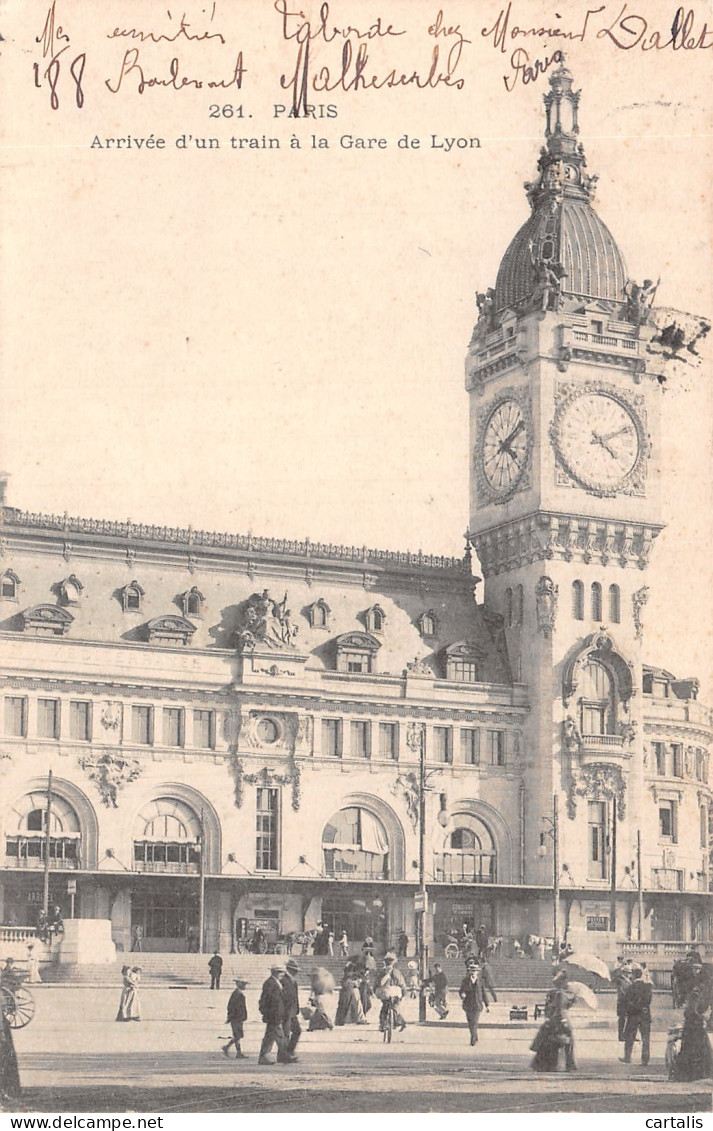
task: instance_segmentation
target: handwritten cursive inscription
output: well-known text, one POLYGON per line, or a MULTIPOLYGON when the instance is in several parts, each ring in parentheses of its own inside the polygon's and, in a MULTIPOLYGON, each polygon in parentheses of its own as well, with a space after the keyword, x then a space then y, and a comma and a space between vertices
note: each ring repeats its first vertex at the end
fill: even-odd
POLYGON ((181 74, 182 64, 178 57, 173 57, 170 62, 167 76, 147 75, 140 57, 140 48, 132 48, 125 51, 118 75, 114 80, 105 80, 105 85, 114 94, 118 93, 126 81, 140 94, 153 87, 161 87, 179 90, 188 88, 197 89, 207 88, 211 89, 236 87, 240 90, 246 70, 243 63, 243 51, 238 52, 232 74, 228 78, 216 79, 197 79, 181 74))
MULTIPOLYGON (((57 110, 59 106, 58 86, 62 67, 61 57, 70 49, 70 36, 57 21, 56 0, 48 9, 41 34, 35 37, 35 42, 41 45, 43 60, 50 59, 42 71, 41 64, 36 62, 33 65, 35 87, 40 90, 46 79, 50 92, 50 105, 53 110, 57 110)), ((84 105, 84 93, 82 87, 82 82, 86 60, 86 52, 81 52, 73 58, 68 67, 70 76, 74 83, 76 104, 79 109, 84 105)))
POLYGON ((600 29, 597 34, 597 38, 606 38, 621 50, 630 50, 637 47, 644 51, 670 49, 674 51, 710 49, 713 45, 713 29, 709 29, 707 23, 697 23, 696 14, 693 9, 684 10, 682 6, 678 7, 674 15, 670 28, 664 32, 651 26, 650 22, 645 16, 628 11, 628 4, 624 3, 614 21, 608 26, 600 29))
MULTIPOLYGON (((297 49, 294 70, 290 75, 282 74, 280 80, 282 90, 292 90, 292 116, 307 116, 310 89, 321 93, 341 90, 348 92, 413 85, 420 89, 442 85, 462 88, 464 80, 454 76, 453 69, 460 59, 460 49, 465 41, 460 32, 461 43, 456 42, 450 47, 443 70, 440 60, 440 46, 436 43, 431 52, 430 67, 426 70, 401 71, 395 68, 379 74, 370 71, 369 42, 407 35, 379 16, 366 29, 351 25, 337 27, 330 23, 330 10, 328 2, 321 4, 318 22, 314 24, 301 13, 291 11, 286 0, 275 0, 274 8, 280 16, 283 40, 294 43, 297 49), (311 67, 311 46, 317 40, 325 44, 342 43, 338 67, 321 66, 314 72, 311 67)), ((437 32, 443 33, 442 18, 437 32)))
MULTIPOLYGON (((185 10, 181 16, 177 29, 173 30, 169 33, 148 31, 138 28, 121 28, 117 27, 111 32, 107 34, 107 38, 127 38, 138 39, 142 42, 150 42, 154 43, 165 42, 174 43, 182 39, 189 41, 199 42, 216 39, 223 45, 227 42, 219 31, 205 31, 201 33, 197 33, 191 30, 192 26, 187 19, 185 10)), ((216 12, 216 5, 214 2, 209 20, 212 22, 216 12)), ((167 10, 167 15, 170 21, 174 18, 171 12, 167 10)))

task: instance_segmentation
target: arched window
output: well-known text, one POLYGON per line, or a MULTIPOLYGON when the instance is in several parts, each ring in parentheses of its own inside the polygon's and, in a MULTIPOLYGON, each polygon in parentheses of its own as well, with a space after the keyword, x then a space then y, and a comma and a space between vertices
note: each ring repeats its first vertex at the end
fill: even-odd
POLYGON ((582 664, 579 685, 581 693, 580 704, 580 729, 583 736, 611 735, 616 733, 616 689, 614 677, 608 668, 598 660, 588 659, 582 664))
POLYGON ((420 615, 418 622, 418 627, 420 632, 423 637, 432 637, 436 635, 437 631, 437 619, 433 609, 420 615))
POLYGON ((201 617, 205 600, 204 596, 195 585, 182 595, 181 603, 184 616, 189 617, 201 617))
POLYGON ((201 846, 201 823, 192 808, 184 802, 170 797, 161 797, 149 803, 138 814, 134 839, 134 869, 140 871, 198 872, 201 846))
POLYGON ((328 626, 331 609, 323 598, 320 598, 310 606, 307 611, 308 620, 312 628, 322 629, 326 629, 328 626))
POLYGON ((384 631, 386 616, 384 611, 379 605, 375 605, 366 611, 365 615, 366 627, 369 632, 380 633, 384 631))
POLYGON ((591 586, 591 619, 595 621, 601 621, 602 617, 602 589, 601 584, 597 582, 593 582, 591 586))
POLYGON ((120 591, 122 606, 125 612, 136 612, 141 610, 142 600, 144 595, 144 591, 137 581, 133 580, 120 591))
POLYGON ((327 875, 346 879, 351 877, 363 879, 389 879, 389 845, 384 826, 370 811, 360 807, 348 807, 337 812, 325 826, 322 838, 324 861, 324 870, 327 875))
POLYGON ((18 599, 19 590, 20 584, 19 579, 13 571, 8 569, 4 573, 0 579, 0 599, 13 601, 18 599))
POLYGON ((572 615, 573 619, 581 621, 584 619, 584 586, 581 580, 575 580, 572 585, 572 615))
POLYGON ((620 623, 620 591, 618 585, 612 584, 609 588, 609 620, 613 623, 620 623))
POLYGON ((513 623, 513 594, 511 588, 507 588, 505 592, 505 627, 511 627, 513 623))
POLYGON ((456 883, 495 883, 497 874, 495 842, 490 829, 478 818, 469 814, 457 814, 453 819, 454 828, 447 834, 442 853, 436 853, 435 866, 436 881, 456 883))
MULTIPOLYGON (((12 817, 8 825, 8 834, 6 838, 6 862, 11 867, 43 867, 45 856, 45 833, 47 825, 47 798, 45 793, 37 792, 24 796, 14 808, 15 818, 14 831, 12 817)), ((74 810, 65 799, 53 793, 50 811, 50 824, 49 857, 51 866, 70 869, 79 867, 80 847, 81 838, 79 820, 74 810)))
POLYGON ((524 613, 524 592, 523 587, 521 584, 516 587, 514 594, 514 608, 513 612, 514 622, 515 625, 522 625, 524 613))
POLYGON ((59 584, 59 592, 60 600, 63 605, 74 606, 79 604, 84 587, 75 574, 72 574, 59 584))

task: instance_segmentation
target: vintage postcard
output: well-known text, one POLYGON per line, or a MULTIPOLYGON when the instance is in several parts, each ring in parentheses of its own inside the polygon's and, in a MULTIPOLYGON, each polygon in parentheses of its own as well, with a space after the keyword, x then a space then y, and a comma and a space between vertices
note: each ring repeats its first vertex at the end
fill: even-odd
POLYGON ((711 1107, 713 1000, 712 509, 710 4, 654 0, 137 0, 0 0, 2 127, 0 663, 0 1089, 5 1115, 128 1113, 122 1126, 170 1128, 181 1113, 663 1113, 692 1128, 711 1107))

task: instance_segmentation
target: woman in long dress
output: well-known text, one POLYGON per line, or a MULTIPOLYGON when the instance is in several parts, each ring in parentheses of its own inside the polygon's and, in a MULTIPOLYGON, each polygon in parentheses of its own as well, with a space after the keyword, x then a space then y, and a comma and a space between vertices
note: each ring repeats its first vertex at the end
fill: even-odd
POLYGON ((713 1054, 709 1037, 706 1031, 706 1017, 713 1006, 713 980, 710 967, 701 967, 697 974, 693 989, 689 994, 684 1007, 680 1049, 674 1061, 671 1076, 675 1081, 690 1081, 710 1078, 713 1074, 713 1054))
POLYGON ((122 967, 123 987, 116 1019, 118 1021, 140 1021, 140 1001, 138 991, 140 980, 140 967, 122 967))
POLYGON ((564 1050, 566 1071, 574 1071, 576 1067, 574 1056, 574 1043, 572 1030, 567 1016, 567 1012, 575 1000, 575 996, 569 989, 566 971, 561 971, 553 977, 553 987, 548 993, 545 1005, 545 1020, 530 1047, 535 1054, 531 1066, 534 1071, 543 1072, 557 1072, 559 1067, 560 1050, 564 1050))
POLYGON ((341 985, 335 1019, 335 1026, 342 1026, 346 1024, 362 1024, 366 1022, 357 983, 358 976, 352 966, 346 966, 341 985))
POLYGON ((39 956, 35 944, 31 942, 27 946, 27 963, 28 973, 27 982, 33 984, 41 982, 39 970, 39 956))

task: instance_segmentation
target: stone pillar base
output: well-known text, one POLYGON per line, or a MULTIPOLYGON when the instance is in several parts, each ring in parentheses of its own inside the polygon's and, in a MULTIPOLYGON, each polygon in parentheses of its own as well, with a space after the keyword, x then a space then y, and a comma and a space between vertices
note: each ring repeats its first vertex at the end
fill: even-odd
POLYGON ((111 921, 107 919, 69 919, 64 921, 64 932, 59 942, 56 960, 60 965, 107 964, 116 962, 116 949, 112 940, 111 921))

